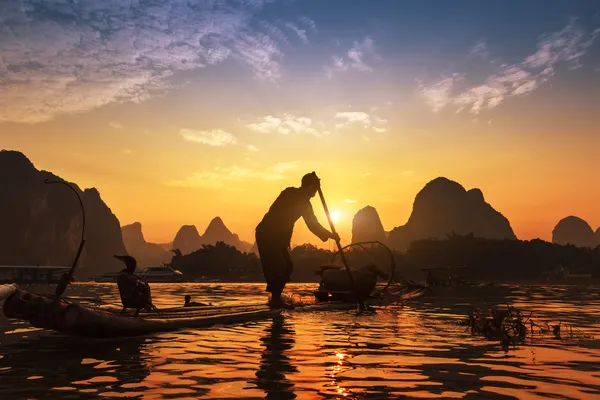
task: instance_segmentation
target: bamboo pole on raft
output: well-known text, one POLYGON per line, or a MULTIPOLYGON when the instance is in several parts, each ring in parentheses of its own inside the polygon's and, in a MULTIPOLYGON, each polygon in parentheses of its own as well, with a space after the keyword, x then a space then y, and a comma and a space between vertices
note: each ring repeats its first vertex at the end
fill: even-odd
MULTIPOLYGON (((340 241, 336 239, 336 244, 341 258, 347 272, 357 299, 358 305, 360 311, 364 311, 365 307, 364 303, 357 289, 353 276, 349 267, 341 245, 340 241)), ((326 214, 331 230, 333 234, 337 234, 328 208, 322 191, 319 185, 318 192, 326 214)))

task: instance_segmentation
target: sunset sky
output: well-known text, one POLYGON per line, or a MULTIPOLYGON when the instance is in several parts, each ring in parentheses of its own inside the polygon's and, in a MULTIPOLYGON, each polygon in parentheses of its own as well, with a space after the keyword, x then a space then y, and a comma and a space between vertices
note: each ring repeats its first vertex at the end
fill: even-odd
MULTIPOLYGON (((366 204, 376 207, 387 230, 407 222, 416 193, 430 180, 441 175, 483 192, 487 201, 508 218, 519 239, 550 238, 553 226, 566 215, 579 215, 595 229, 600 225, 600 1, 454 1, 240 0, 236 1, 12 0, 0 2, 0 148, 23 151, 39 169, 46 169, 83 187, 95 187, 123 225, 141 221, 147 241, 170 242, 182 224, 194 224, 201 233, 217 214, 241 239, 253 242, 254 228, 277 195, 287 186, 299 186, 301 175, 314 170, 320 176, 329 207, 340 214, 338 225, 344 245, 350 242, 351 216, 366 204)), ((294 243, 321 243, 298 221, 294 243)), ((325 226, 326 220, 317 196, 312 203, 325 226)))

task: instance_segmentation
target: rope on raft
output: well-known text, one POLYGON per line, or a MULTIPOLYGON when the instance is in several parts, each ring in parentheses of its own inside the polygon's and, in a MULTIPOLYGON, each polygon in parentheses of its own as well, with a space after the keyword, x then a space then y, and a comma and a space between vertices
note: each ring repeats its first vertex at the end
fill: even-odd
POLYGON ((66 186, 74 192, 79 202, 82 214, 82 227, 80 243, 79 247, 74 260, 70 269, 67 275, 62 277, 59 283, 56 288, 55 295, 58 297, 62 296, 68 284, 70 283, 85 243, 85 226, 86 218, 85 210, 82 199, 79 194, 72 185, 65 181, 52 181, 48 179, 45 179, 45 184, 62 184, 66 186))
MULTIPOLYGON (((362 241, 360 242, 355 242, 341 248, 341 252, 342 251, 348 248, 358 246, 370 254, 375 258, 378 258, 364 245, 369 245, 376 244, 382 246, 386 250, 390 257, 390 271, 387 283, 382 289, 379 289, 372 294, 373 298, 382 295, 389 287, 392 283, 395 273, 396 267, 396 263, 391 249, 383 243, 379 241, 362 241)), ((332 256, 332 264, 340 252, 340 249, 332 256)))

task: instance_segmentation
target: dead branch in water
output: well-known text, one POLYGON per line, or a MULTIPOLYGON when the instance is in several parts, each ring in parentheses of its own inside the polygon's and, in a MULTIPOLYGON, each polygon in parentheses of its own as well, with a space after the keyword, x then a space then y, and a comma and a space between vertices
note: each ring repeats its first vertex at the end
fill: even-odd
POLYGON ((562 321, 557 324, 551 325, 546 322, 538 323, 532 319, 533 311, 526 316, 514 307, 506 304, 506 308, 498 306, 492 307, 486 314, 479 309, 476 309, 468 314, 467 318, 459 322, 460 325, 469 327, 473 335, 480 335, 485 337, 489 340, 499 340, 504 351, 507 353, 511 344, 515 348, 518 343, 523 343, 528 336, 531 337, 536 334, 541 336, 550 334, 556 339, 574 339, 591 338, 581 333, 571 325, 562 324, 562 321), (560 329, 564 326, 564 330, 560 329))

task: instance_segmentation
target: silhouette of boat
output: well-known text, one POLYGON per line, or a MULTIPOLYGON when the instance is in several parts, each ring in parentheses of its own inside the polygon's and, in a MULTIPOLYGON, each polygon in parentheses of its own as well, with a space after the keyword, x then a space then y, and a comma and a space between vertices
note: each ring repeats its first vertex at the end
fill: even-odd
POLYGON ((171 267, 166 265, 161 266, 151 266, 144 269, 139 273, 137 275, 142 278, 148 282, 163 282, 167 283, 176 282, 183 282, 185 278, 182 272, 171 267))
MULTIPOLYGON (((88 307, 75 303, 69 303, 63 300, 57 301, 53 296, 46 296, 16 289, 6 299, 2 308, 4 315, 8 318, 14 318, 27 321, 35 327, 83 337, 96 338, 105 338, 137 336, 189 328, 209 328, 219 325, 241 323, 269 318, 281 313, 282 309, 272 309, 266 304, 256 304, 225 306, 197 306, 162 309, 159 313, 153 312, 142 312, 136 317, 120 314, 121 309, 113 307, 88 307)), ((355 302, 330 301, 326 303, 295 306, 292 312, 316 311, 351 310, 357 307, 355 302)), ((388 299, 366 299, 365 305, 383 305, 393 303, 388 299)), ((403 298, 417 298, 417 292, 407 294, 403 298)))
MULTIPOLYGON (((185 277, 181 271, 174 269, 169 266, 150 266, 135 274, 148 282, 159 283, 171 283, 182 282, 186 281, 185 277)), ((95 282, 117 282, 119 272, 110 272, 97 275, 94 279, 95 282)))
POLYGON ((576 279, 574 280, 587 279, 592 278, 592 274, 586 272, 574 273, 570 271, 570 269, 565 267, 560 263, 559 266, 552 270, 544 271, 543 274, 547 280, 567 280, 576 279))
POLYGON ((8 265, 0 265, 0 283, 45 283, 54 284, 59 282, 63 273, 69 270, 69 267, 59 266, 26 266, 20 265, 16 266, 8 265))

